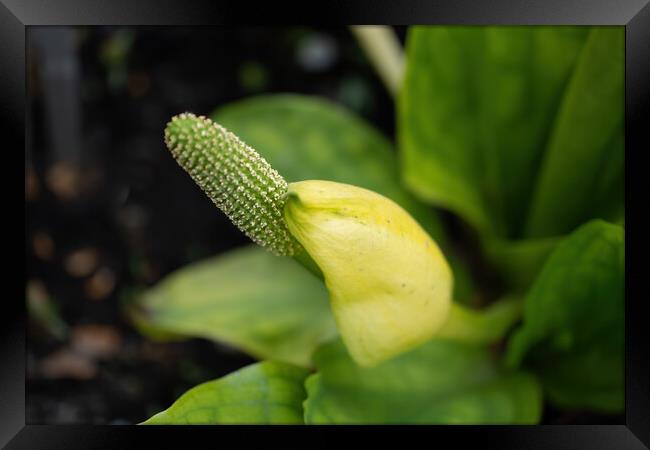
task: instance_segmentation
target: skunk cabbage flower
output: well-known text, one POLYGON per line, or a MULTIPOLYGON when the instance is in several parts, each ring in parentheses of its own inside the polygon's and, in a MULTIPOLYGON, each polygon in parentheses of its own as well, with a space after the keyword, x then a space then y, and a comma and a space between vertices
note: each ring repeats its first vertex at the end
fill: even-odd
POLYGON ((410 215, 394 202, 372 191, 349 185, 326 181, 304 181, 288 184, 288 197, 284 209, 284 215, 288 228, 321 269, 330 295, 332 309, 342 338, 350 354, 359 365, 372 366, 430 339, 446 322, 450 311, 453 280, 451 270, 437 245, 410 215))
POLYGON ((341 335, 352 357, 361 365, 371 366, 416 346, 440 332, 452 335, 467 333, 461 328, 444 324, 450 316, 452 283, 452 276, 449 266, 437 245, 409 214, 392 201, 371 191, 349 185, 325 181, 306 181, 288 184, 258 153, 226 129, 204 117, 186 113, 172 118, 165 130, 165 141, 173 156, 218 207, 253 241, 279 255, 293 256, 308 268, 323 277, 330 294, 332 309, 341 335))

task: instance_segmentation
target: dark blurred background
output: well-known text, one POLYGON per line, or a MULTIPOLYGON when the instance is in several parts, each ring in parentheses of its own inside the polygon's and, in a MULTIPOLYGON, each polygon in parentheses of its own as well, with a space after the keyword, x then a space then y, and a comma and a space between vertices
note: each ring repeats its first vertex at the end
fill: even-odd
MULTIPOLYGON (((163 145, 162 132, 170 116, 185 111, 207 114, 223 104, 257 94, 286 92, 316 95, 339 103, 366 118, 391 138, 394 130, 394 104, 348 28, 191 28, 30 27, 28 35, 28 127, 26 165, 26 206, 27 299, 29 314, 27 369, 27 423, 137 423, 170 405, 177 397, 192 386, 223 375, 252 362, 248 355, 199 339, 176 343, 154 343, 139 335, 123 312, 129 298, 179 267, 248 242, 178 166, 163 145)), ((406 29, 397 28, 398 34, 403 41, 406 29)))

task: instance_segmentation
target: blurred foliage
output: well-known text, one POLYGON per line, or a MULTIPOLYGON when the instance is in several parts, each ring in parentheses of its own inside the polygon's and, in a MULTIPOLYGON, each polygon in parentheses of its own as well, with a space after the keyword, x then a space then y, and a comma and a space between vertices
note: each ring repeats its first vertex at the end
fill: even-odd
POLYGON ((523 363, 538 375, 551 400, 560 407, 573 408, 590 408, 608 411, 622 411, 624 406, 624 232, 620 226, 596 220, 582 226, 561 243, 549 258, 526 298, 523 324, 510 341, 508 357, 512 365, 523 363))
POLYGON ((214 424, 302 424, 302 403, 305 397, 304 379, 308 374, 307 370, 282 363, 266 361, 243 368, 220 379, 204 383, 191 389, 184 394, 169 408, 155 415, 142 424, 148 425, 214 424))
POLYGON ((109 87, 115 91, 121 88, 126 84, 128 76, 128 59, 133 47, 135 39, 135 32, 127 29, 123 29, 106 39, 99 55, 100 60, 106 67, 108 78, 109 87))
POLYGON ((623 28, 613 27, 413 27, 408 35, 406 77, 398 102, 398 138, 402 159, 405 182, 419 197, 456 213, 479 230, 488 249, 487 254, 497 266, 508 260, 506 271, 513 285, 519 287, 531 281, 551 248, 545 244, 517 240, 561 236, 590 218, 618 219, 623 212, 623 28), (513 240, 517 250, 507 248, 513 240))
POLYGON ((310 362, 311 354, 319 343, 335 335, 336 330, 327 299, 327 292, 322 282, 291 259, 276 257, 260 247, 254 246, 238 249, 185 267, 167 277, 157 285, 143 294, 133 309, 138 319, 135 324, 146 333, 157 333, 157 338, 164 338, 166 333, 211 339, 233 345, 260 359, 271 359, 307 366, 310 362))
POLYGON ((315 361, 319 372, 307 380, 308 399, 305 403, 305 423, 324 424, 359 423, 367 424, 390 423, 484 424, 536 424, 541 416, 542 397, 541 391, 534 378, 521 372, 503 371, 493 361, 486 349, 453 341, 433 340, 417 349, 373 368, 360 368, 348 355, 341 341, 327 344, 316 350, 315 361))
POLYGON ((38 324, 51 335, 59 340, 63 340, 67 338, 69 331, 69 327, 61 316, 56 302, 51 299, 42 282, 35 280, 30 280, 27 285, 26 300, 28 314, 31 320, 38 324))
POLYGON ((264 65, 256 61, 246 61, 239 67, 239 75, 240 83, 245 90, 249 92, 254 92, 263 91, 268 84, 268 75, 267 70, 264 65))
POLYGON ((535 193, 532 198, 524 235, 532 238, 558 235, 569 232, 589 218, 601 218, 613 221, 623 216, 624 175, 624 30, 619 28, 596 28, 591 31, 568 85, 541 163, 535 193))
POLYGON ((406 183, 422 197, 457 213, 481 230, 499 236, 516 236, 537 166, 539 155, 544 151, 544 136, 551 126, 557 105, 561 98, 557 93, 563 89, 585 38, 585 28, 529 28, 439 27, 415 27, 409 34, 407 48, 408 55, 405 81, 399 100, 400 142, 406 183))

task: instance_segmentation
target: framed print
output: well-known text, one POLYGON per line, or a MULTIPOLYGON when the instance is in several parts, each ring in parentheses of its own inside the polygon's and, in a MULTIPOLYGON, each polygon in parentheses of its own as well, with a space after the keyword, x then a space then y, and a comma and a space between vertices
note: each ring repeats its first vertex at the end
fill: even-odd
POLYGON ((388 434, 401 430, 474 448, 641 449, 650 446, 648 335, 642 281, 645 164, 641 160, 647 146, 650 8, 645 1, 491 2, 352 1, 339 4, 253 4, 229 1, 56 2, 0 0, 0 93, 5 155, 25 154, 24 193, 14 197, 25 206, 25 275, 21 295, 8 296, 3 312, 0 402, 0 443, 8 448, 133 448, 152 444, 173 448, 230 438, 245 444, 256 433, 311 439, 310 434, 334 432, 388 434))

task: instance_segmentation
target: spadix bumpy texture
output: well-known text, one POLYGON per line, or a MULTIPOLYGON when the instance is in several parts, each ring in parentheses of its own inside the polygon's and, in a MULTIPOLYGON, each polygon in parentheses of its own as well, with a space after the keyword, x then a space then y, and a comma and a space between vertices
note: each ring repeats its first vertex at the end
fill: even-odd
POLYGON ((189 113, 184 113, 172 118, 165 130, 165 142, 175 159, 209 197, 230 219, 234 224, 256 243, 279 255, 294 255, 302 249, 288 230, 282 216, 282 210, 286 197, 288 183, 259 154, 226 129, 207 118, 189 113))
POLYGON ((304 181, 289 184, 289 193, 284 212, 290 230, 322 270, 330 295, 332 309, 342 338, 351 356, 359 365, 372 366, 415 347, 433 337, 449 317, 453 281, 451 270, 437 245, 408 213, 392 201, 371 191, 349 185, 325 181, 304 181))

